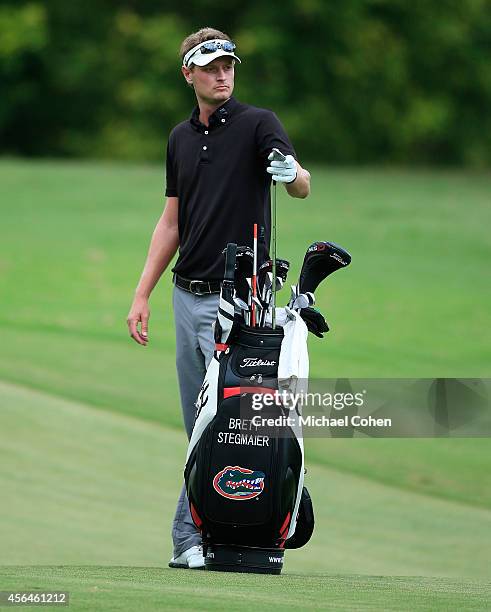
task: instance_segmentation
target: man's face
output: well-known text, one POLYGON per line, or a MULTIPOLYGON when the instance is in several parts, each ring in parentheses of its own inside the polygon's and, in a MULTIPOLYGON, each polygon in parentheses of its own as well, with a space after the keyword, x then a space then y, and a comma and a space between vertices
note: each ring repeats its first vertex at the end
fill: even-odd
POLYGON ((210 104, 219 104, 230 98, 233 92, 234 84, 234 62, 233 58, 227 57, 218 58, 203 67, 196 66, 191 70, 183 67, 183 73, 187 81, 193 83, 196 95, 200 99, 210 104))

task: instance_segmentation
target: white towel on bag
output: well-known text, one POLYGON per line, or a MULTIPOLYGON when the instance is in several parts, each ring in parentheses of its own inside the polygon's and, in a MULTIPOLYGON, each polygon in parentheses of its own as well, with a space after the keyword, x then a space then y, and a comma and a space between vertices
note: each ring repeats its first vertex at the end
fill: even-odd
POLYGON ((306 324, 298 312, 285 307, 286 314, 288 318, 283 325, 284 335, 281 346, 278 369, 278 383, 280 391, 287 390, 291 393, 307 392, 307 384, 309 373, 309 361, 307 345, 308 329, 306 324))

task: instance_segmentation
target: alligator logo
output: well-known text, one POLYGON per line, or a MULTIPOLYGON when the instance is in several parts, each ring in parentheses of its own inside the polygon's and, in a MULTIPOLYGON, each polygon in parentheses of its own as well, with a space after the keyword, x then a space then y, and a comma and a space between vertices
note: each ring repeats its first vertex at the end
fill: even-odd
POLYGON ((217 473, 213 480, 213 487, 220 495, 226 498, 241 501, 251 499, 257 497, 264 489, 264 484, 265 474, 260 471, 255 471, 245 468, 237 466, 228 466, 217 473))

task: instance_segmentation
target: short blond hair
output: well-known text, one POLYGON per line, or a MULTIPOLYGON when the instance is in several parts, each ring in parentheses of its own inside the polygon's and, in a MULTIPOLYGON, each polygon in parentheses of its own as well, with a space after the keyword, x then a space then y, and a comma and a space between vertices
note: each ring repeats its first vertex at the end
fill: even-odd
POLYGON ((186 37, 182 43, 180 49, 180 56, 182 61, 187 52, 197 45, 208 40, 219 39, 227 40, 232 42, 230 37, 225 33, 210 27, 205 27, 186 37))

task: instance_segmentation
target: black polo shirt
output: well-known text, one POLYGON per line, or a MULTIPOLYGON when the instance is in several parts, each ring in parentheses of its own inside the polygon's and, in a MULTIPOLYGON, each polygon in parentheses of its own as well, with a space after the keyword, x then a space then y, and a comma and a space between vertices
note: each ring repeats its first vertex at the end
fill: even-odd
POLYGON ((170 134, 167 148, 166 171, 166 196, 178 197, 179 256, 173 271, 187 279, 218 280, 223 278, 224 259, 221 253, 228 242, 253 246, 253 225, 257 222, 260 236, 258 254, 259 265, 268 257, 271 221, 270 200, 271 175, 266 172, 268 164, 267 158, 273 147, 296 157, 293 147, 281 123, 272 111, 247 105, 231 98, 210 116, 208 128, 199 121, 199 107, 195 108, 190 119, 177 125, 170 134))

